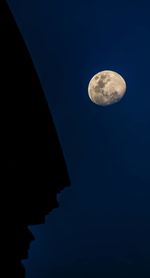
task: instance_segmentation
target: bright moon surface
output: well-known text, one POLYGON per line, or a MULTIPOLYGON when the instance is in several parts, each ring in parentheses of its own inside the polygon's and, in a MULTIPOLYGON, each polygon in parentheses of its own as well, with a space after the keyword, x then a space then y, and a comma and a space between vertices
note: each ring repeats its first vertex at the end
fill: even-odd
POLYGON ((126 83, 122 76, 116 72, 108 70, 104 70, 94 75, 90 81, 88 87, 88 94, 92 102, 98 105, 105 106, 113 104, 120 101, 124 95, 126 91, 126 83))

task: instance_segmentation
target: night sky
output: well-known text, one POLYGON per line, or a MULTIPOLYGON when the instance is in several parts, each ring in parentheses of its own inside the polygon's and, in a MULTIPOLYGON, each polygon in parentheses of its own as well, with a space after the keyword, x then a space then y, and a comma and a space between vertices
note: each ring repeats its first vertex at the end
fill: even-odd
POLYGON ((150 77, 149 73, 150 55, 150 18, 149 11, 150 6, 142 1, 111 1, 89 0, 64 1, 48 0, 8 0, 9 4, 27 44, 40 79, 53 116, 66 161, 71 180, 71 187, 67 188, 59 195, 60 207, 46 217, 46 224, 32 227, 31 228, 37 240, 32 243, 29 255, 29 260, 24 262, 27 270, 27 278, 74 278, 78 277, 95 278, 124 277, 150 277, 150 118, 150 77), (87 91, 89 81, 94 74, 105 69, 117 71, 123 76, 127 84, 127 91, 124 97, 119 103, 106 107, 97 106, 90 101, 87 91))

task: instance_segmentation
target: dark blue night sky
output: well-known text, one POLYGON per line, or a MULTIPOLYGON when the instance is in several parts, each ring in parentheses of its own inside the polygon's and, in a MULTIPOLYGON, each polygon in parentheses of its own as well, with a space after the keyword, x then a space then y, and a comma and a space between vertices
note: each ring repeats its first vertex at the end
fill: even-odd
POLYGON ((71 1, 39 0, 27 1, 8 0, 10 6, 26 42, 45 92, 55 123, 63 150, 71 180, 72 186, 61 193, 59 197, 60 207, 48 216, 44 225, 34 226, 32 230, 37 239, 32 245, 30 251, 30 259, 24 263, 27 269, 27 278, 69 278, 84 277, 89 278, 130 277, 150 277, 150 135, 150 76, 149 72, 150 64, 150 6, 142 1, 116 1, 82 0, 71 1), (105 69, 117 71, 125 78, 127 85, 127 91, 125 96, 119 103, 105 108, 93 104, 90 100, 87 93, 88 82, 95 73, 105 69))

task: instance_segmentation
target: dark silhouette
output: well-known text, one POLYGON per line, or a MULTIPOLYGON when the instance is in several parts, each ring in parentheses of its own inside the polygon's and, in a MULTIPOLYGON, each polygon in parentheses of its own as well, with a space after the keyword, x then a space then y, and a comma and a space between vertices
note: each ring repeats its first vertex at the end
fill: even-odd
POLYGON ((35 70, 29 53, 7 3, 3 0, 0 0, 0 74, 1 118, 1 157, 2 161, 1 172, 1 181, 0 194, 2 207, 1 214, 1 238, 5 243, 3 255, 4 262, 9 266, 5 268, 5 274, 1 277, 7 277, 7 271, 11 271, 11 277, 25 277, 25 272, 20 260, 28 257, 28 250, 30 243, 34 238, 27 226, 31 224, 39 224, 44 222, 45 215, 58 206, 57 195, 63 188, 70 185, 70 181, 67 170, 63 154, 52 118, 39 80, 35 70))

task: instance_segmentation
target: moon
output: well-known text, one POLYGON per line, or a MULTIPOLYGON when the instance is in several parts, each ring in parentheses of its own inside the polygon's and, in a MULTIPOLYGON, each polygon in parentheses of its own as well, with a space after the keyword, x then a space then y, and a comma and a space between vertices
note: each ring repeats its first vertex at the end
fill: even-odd
POLYGON ((89 97, 93 103, 94 103, 101 106, 106 106, 111 105, 120 101, 123 97, 126 91, 126 83, 122 76, 116 72, 114 71, 109 70, 106 70, 99 72, 93 76, 89 83, 88 88, 88 93, 89 97))

